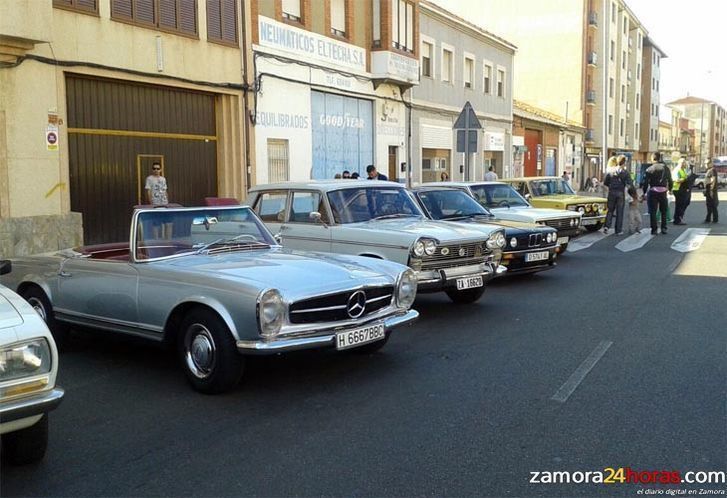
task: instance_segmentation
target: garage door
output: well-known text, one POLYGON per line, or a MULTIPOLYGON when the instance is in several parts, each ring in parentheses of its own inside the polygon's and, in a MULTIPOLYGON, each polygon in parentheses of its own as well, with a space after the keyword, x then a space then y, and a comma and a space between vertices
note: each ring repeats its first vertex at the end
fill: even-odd
POLYGON ((84 239, 87 244, 128 240, 130 220, 134 205, 146 203, 144 184, 154 162, 160 162, 169 187, 169 202, 189 206, 204 204, 204 197, 217 195, 217 148, 214 94, 111 80, 68 75, 66 79, 71 209, 83 215, 84 239))

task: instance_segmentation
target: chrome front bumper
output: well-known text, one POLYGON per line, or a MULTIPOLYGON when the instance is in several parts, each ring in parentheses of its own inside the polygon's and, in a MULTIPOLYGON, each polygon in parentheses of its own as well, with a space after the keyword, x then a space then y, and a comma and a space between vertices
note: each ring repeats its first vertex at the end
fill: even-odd
MULTIPOLYGON (((267 341, 261 340, 250 341, 240 340, 236 342, 237 348, 240 353, 251 354, 272 354, 304 349, 313 349, 331 347, 335 347, 336 333, 352 329, 357 327, 348 327, 339 330, 329 331, 323 335, 307 337, 284 337, 267 341)), ((419 312, 410 308, 406 313, 388 317, 383 320, 386 334, 395 328, 412 323, 419 317, 419 312)), ((367 324, 362 324, 357 326, 359 327, 367 324)), ((376 322, 374 319, 371 323, 376 322)))
POLYGON ((59 405, 64 395, 64 391, 61 387, 56 387, 49 391, 45 391, 32 395, 5 402, 0 402, 0 423, 8 422, 46 413, 51 411, 59 405))

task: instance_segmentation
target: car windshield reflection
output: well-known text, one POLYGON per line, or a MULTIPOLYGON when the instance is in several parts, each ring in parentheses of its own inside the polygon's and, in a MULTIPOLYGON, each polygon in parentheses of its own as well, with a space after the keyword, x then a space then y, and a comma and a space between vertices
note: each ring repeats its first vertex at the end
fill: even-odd
POLYGON ((569 184, 561 179, 544 179, 542 180, 534 180, 530 182, 530 190, 532 195, 536 197, 552 195, 560 195, 565 194, 570 195, 575 194, 569 184))
POLYGON ((464 192, 460 190, 433 190, 417 192, 417 195, 422 204, 433 219, 440 220, 449 220, 479 216, 491 216, 490 212, 464 192))
POLYGON ((511 185, 473 185, 470 189, 479 203, 489 208, 526 207, 530 205, 511 185))
POLYGON ((400 188, 351 188, 328 192, 328 198, 333 214, 335 222, 342 224, 364 222, 377 219, 416 217, 421 217, 422 213, 413 200, 405 190, 400 188))
POLYGON ((135 242, 135 250, 136 260, 141 261, 188 254, 197 254, 221 251, 266 248, 275 244, 273 237, 258 218, 249 208, 240 207, 235 209, 215 208, 184 210, 165 210, 159 209, 140 212, 136 223, 135 242))

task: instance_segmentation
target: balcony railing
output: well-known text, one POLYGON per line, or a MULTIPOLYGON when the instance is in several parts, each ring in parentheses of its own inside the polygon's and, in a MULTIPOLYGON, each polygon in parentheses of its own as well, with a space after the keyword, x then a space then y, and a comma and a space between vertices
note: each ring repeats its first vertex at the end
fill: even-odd
POLYGON ((591 104, 595 104, 596 102, 596 92, 593 90, 588 90, 587 92, 586 99, 587 103, 591 104))
POLYGON ((597 58, 598 60, 597 53, 595 52, 590 52, 588 55, 588 64, 595 65, 593 66, 597 65, 597 58))
POLYGON ((598 26, 598 15, 596 11, 590 11, 589 14, 588 19, 589 25, 594 26, 598 26))

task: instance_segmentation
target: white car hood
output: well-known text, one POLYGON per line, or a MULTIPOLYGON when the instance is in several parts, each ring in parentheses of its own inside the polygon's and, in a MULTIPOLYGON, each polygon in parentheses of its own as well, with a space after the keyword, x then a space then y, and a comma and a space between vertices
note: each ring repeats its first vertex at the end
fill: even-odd
POLYGON ((0 330, 13 328, 23 324, 23 319, 18 311, 3 294, 3 290, 0 288, 0 330))
POLYGON ((514 213, 528 217, 529 219, 538 220, 553 219, 577 217, 579 213, 565 210, 550 209, 546 208, 522 207, 515 207, 511 208, 504 207, 500 208, 489 208, 496 216, 506 217, 506 213, 514 213))

